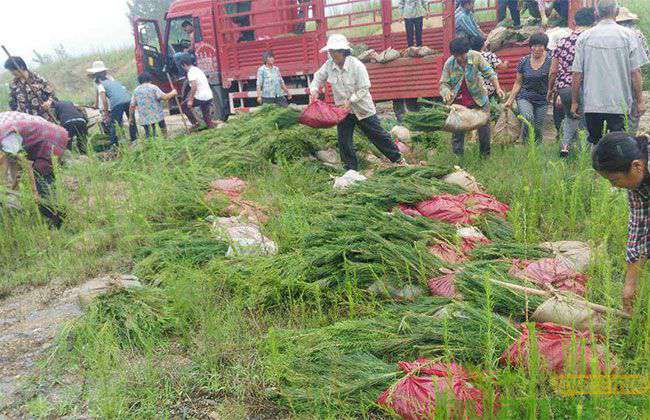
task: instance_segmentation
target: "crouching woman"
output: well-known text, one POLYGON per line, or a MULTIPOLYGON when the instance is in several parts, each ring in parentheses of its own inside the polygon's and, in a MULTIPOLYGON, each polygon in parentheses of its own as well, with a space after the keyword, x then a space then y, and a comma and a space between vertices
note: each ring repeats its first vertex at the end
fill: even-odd
POLYGON ((623 293, 623 309, 631 314, 634 301, 639 289, 638 285, 642 270, 650 252, 650 175, 648 167, 648 136, 633 137, 623 132, 615 132, 607 135, 596 145, 593 154, 593 167, 600 175, 608 180, 614 187, 627 189, 630 210, 626 251, 627 268, 623 293))

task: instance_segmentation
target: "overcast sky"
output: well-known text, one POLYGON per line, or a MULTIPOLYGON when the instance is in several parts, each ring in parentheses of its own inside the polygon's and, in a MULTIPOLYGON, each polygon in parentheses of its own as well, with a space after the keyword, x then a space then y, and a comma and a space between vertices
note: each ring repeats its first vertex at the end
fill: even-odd
POLYGON ((131 45, 133 41, 130 25, 126 16, 127 11, 126 0, 0 0, 1 5, 0 34, 0 44, 5 45, 12 54, 32 58, 34 49, 41 53, 49 53, 57 44, 63 44, 68 52, 74 54, 104 50, 131 45))

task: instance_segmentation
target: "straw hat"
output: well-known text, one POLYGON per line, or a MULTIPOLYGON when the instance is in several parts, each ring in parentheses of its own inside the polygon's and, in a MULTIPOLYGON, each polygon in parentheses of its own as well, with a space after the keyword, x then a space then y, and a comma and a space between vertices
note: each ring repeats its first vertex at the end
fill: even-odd
POLYGON ((327 52, 333 50, 351 50, 351 47, 347 39, 344 35, 340 34, 331 34, 328 39, 327 45, 320 50, 321 53, 327 52))
POLYGON ((88 74, 95 74, 103 72, 108 71, 108 69, 105 65, 103 61, 97 61, 93 62, 92 67, 86 70, 88 74))
POLYGON ((619 12, 616 18, 616 22, 636 21, 640 20, 639 19, 638 15, 631 12, 625 7, 619 7, 619 12))

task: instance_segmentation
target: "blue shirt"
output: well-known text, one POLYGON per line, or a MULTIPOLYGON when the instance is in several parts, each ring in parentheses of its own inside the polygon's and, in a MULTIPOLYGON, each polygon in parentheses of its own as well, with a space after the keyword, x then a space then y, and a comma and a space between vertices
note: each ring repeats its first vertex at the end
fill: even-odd
POLYGON ((257 78, 257 88, 261 87, 262 97, 265 98, 275 98, 283 96, 282 85, 282 77, 279 68, 275 66, 270 67, 263 65, 258 69, 257 78))
POLYGON ((131 102, 131 96, 127 89, 119 82, 115 80, 105 80, 101 82, 101 85, 104 89, 111 109, 118 105, 131 102))
POLYGON ((482 35, 479 27, 475 19, 473 12, 469 11, 463 7, 458 7, 455 13, 455 17, 456 31, 457 35, 464 34, 475 37, 481 37, 482 35))

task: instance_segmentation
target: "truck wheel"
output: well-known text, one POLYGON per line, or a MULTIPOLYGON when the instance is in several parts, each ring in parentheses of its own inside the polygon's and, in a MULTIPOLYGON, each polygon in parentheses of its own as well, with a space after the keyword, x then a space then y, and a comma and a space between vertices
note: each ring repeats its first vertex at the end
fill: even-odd
POLYGON ((228 92, 221 86, 213 86, 212 89, 214 94, 213 107, 213 117, 226 123, 230 114, 230 108, 228 92))

